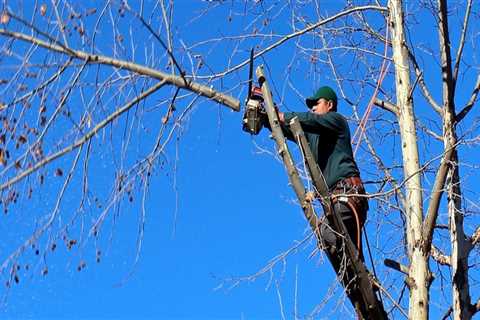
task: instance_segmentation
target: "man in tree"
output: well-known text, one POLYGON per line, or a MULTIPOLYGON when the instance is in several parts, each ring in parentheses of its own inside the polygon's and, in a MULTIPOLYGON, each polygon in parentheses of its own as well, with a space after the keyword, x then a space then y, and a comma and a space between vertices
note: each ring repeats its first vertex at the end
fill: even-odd
MULTIPOLYGON (((280 125, 286 137, 290 140, 295 141, 293 134, 289 127, 291 120, 296 117, 304 132, 315 161, 322 172, 331 197, 332 208, 345 226, 347 235, 343 232, 343 228, 336 223, 330 226, 331 221, 325 219, 320 226, 320 240, 353 306, 362 317, 370 319, 387 319, 387 315, 375 295, 373 286, 366 283, 371 280, 367 270, 358 259, 363 260, 361 233, 366 217, 368 206, 366 197, 362 196, 365 192, 358 168, 354 160, 349 127, 345 118, 337 112, 337 97, 334 91, 329 87, 324 86, 318 89, 314 95, 306 100, 306 104, 310 112, 277 112, 280 125), (359 253, 356 257, 351 245, 343 241, 348 236, 359 253)), ((271 130, 269 121, 263 116, 262 123, 271 130)), ((314 200, 312 196, 305 200, 314 200)))
MULTIPOLYGON (((352 240, 359 252, 359 256, 363 261, 361 234, 361 230, 365 222, 368 205, 366 198, 357 196, 365 193, 358 168, 355 162, 352 151, 350 130, 346 120, 337 110, 337 95, 329 86, 323 86, 311 97, 306 99, 306 104, 311 112, 278 112, 278 116, 285 135, 289 140, 295 141, 288 124, 292 118, 297 117, 304 131, 316 162, 323 173, 330 192, 333 196, 334 209, 341 217, 352 240)), ((342 260, 343 243, 337 235, 338 231, 333 230, 327 223, 323 223, 320 230, 323 242, 328 254, 338 261, 342 260)), ((270 129, 268 120, 263 123, 270 129)))

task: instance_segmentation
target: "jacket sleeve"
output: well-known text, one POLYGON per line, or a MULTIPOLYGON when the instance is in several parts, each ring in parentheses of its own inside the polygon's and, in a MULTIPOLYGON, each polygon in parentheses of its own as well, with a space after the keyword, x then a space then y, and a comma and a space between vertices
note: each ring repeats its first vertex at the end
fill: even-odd
MULTIPOLYGON (((291 141, 296 142, 292 133, 289 127, 289 126, 286 125, 282 123, 280 123, 280 126, 284 135, 287 139, 291 141)), ((267 129, 271 131, 271 127, 267 116, 266 113, 262 118, 262 123, 267 129)))
POLYGON ((321 115, 316 114, 309 112, 289 112, 284 114, 285 119, 285 123, 289 123, 294 116, 298 117, 298 118, 303 130, 307 133, 314 133, 319 134, 323 132, 327 131, 331 133, 340 133, 343 128, 342 126, 343 122, 341 117, 338 113, 334 112, 329 112, 325 114, 321 115))

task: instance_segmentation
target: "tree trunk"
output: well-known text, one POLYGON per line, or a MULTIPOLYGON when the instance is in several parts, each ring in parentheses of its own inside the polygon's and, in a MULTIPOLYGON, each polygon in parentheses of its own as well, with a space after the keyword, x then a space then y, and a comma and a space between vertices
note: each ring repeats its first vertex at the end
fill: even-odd
POLYGON ((452 68, 451 45, 449 34, 448 11, 446 0, 438 0, 439 41, 442 65, 443 93, 443 131, 445 151, 449 153, 449 149, 453 148, 447 179, 448 203, 448 208, 451 242, 452 294, 452 307, 454 319, 459 320, 470 319, 472 315, 470 308, 470 299, 468 275, 468 255, 470 250, 469 245, 464 233, 463 226, 463 215, 462 211, 460 181, 458 163, 458 154, 455 148, 457 141, 455 126, 455 82, 452 68))
POLYGON ((452 165, 447 179, 449 220, 451 240, 451 257, 452 279, 452 297, 453 319, 458 320, 466 320, 471 319, 472 315, 470 308, 471 300, 469 291, 468 270, 468 257, 470 250, 470 242, 467 241, 463 227, 463 214, 461 206, 461 194, 458 163, 458 156, 455 151, 452 158, 452 165))
POLYGON ((423 248, 423 235, 422 231, 423 217, 421 183, 419 173, 420 169, 418 157, 417 137, 415 127, 415 119, 413 111, 413 102, 410 95, 411 90, 410 79, 410 68, 408 60, 408 53, 405 42, 402 0, 390 0, 388 4, 392 37, 393 58, 395 65, 396 96, 399 113, 398 117, 402 147, 404 173, 406 193, 407 239, 408 252, 410 260, 409 277, 410 300, 409 304, 409 318, 417 320, 428 319, 429 290, 430 276, 428 261, 429 255, 423 248))

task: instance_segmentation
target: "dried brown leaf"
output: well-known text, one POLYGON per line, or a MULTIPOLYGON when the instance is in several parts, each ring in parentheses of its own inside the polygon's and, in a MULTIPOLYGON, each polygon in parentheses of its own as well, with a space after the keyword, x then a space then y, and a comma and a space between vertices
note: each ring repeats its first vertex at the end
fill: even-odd
POLYGON ((10 17, 8 13, 9 12, 3 11, 0 18, 0 22, 3 24, 7 24, 10 20, 10 17))
POLYGON ((18 142, 19 144, 23 144, 27 142, 27 139, 25 135, 22 135, 18 137, 18 142))
POLYGON ((0 164, 4 165, 4 167, 7 163, 5 150, 0 148, 0 164))
POLYGON ((46 4, 42 4, 40 8, 40 12, 41 16, 45 16, 47 11, 47 6, 46 4))

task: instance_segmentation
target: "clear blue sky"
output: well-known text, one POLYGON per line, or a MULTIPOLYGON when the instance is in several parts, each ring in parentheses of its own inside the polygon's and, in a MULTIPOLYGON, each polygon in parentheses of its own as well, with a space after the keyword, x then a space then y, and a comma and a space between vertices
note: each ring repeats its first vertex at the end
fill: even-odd
MULTIPOLYGON (((119 214, 112 214, 103 227, 102 236, 96 241, 68 250, 60 239, 56 251, 48 254, 45 262, 35 256, 35 249, 28 251, 19 271, 20 283, 8 291, 1 317, 8 319, 280 319, 283 312, 287 320, 312 315, 320 319, 353 318, 348 301, 344 301, 331 267, 321 253, 311 256, 316 244, 308 237, 309 228, 289 186, 283 165, 272 156, 274 146, 266 131, 253 138, 241 131, 241 114, 201 98, 184 123, 184 128, 168 149, 163 159, 164 169, 154 170, 147 195, 144 237, 139 259, 135 264, 142 194, 135 194, 132 204, 124 204, 119 214), (269 271, 253 279, 246 279, 237 284, 235 280, 256 274, 273 258, 298 245, 296 249, 269 271), (76 270, 81 260, 87 263, 82 271, 76 270), (96 262, 96 250, 101 250, 101 262, 96 262), (48 265, 48 275, 41 275, 44 265, 48 265), (323 306, 317 315, 315 310, 317 305, 323 306), (335 295, 333 299, 323 300, 331 294, 335 295)), ((247 19, 242 16, 242 5, 234 3, 213 9, 203 17, 200 10, 215 2, 176 1, 174 20, 175 47, 188 46, 199 41, 222 35, 240 35, 251 30, 249 24, 256 11, 247 19)), ((266 62, 274 89, 274 97, 285 110, 304 110, 301 97, 311 94, 319 84, 335 85, 330 73, 308 64, 293 54, 294 40, 278 50, 273 50, 256 63, 266 62), (287 65, 292 71, 287 77, 287 65)), ((2 259, 23 241, 54 203, 57 182, 53 182, 30 202, 25 202, 0 220, 0 230, 3 240, 0 249, 2 259)), ((236 47, 227 41, 198 48, 198 54, 202 54, 208 67, 218 72, 245 59, 252 44, 263 48, 276 39, 275 35, 271 38, 252 38, 236 47), (231 62, 227 60, 236 49, 231 62)), ((149 151, 164 110, 158 109, 144 117, 144 128, 137 130, 126 162, 133 163, 138 156, 149 151)), ((119 22, 119 29, 132 34, 136 49, 135 62, 144 63, 147 49, 154 45, 158 58, 164 54, 163 50, 138 23, 129 31, 131 16, 119 22)), ((105 191, 115 174, 109 155, 99 156, 90 181, 93 186, 105 191)), ((269 14, 274 24, 271 28, 283 35, 290 33, 288 9, 277 3, 269 14)), ((247 78, 247 69, 243 68, 222 83, 216 81, 213 87, 225 90, 236 87, 232 94, 242 100, 247 86, 235 86, 247 78)), ((379 235, 373 222, 366 226, 372 243, 383 248, 382 242, 394 241, 400 236, 386 226, 386 235, 379 235)), ((97 34, 98 44, 104 54, 108 54, 112 35, 107 18, 97 34)), ((74 189, 61 208, 68 218, 78 205, 78 189, 74 189)), ((360 153, 359 166, 367 179, 376 175, 364 153, 360 153)), ((322 15, 332 15, 340 10, 334 1, 320 1, 322 15)), ((357 70, 349 56, 339 56, 337 61, 341 68, 357 70)), ((171 93, 165 91, 147 99, 146 105, 155 105, 171 93)), ((391 146, 399 141, 387 139, 379 150, 392 153, 391 146)), ((372 116, 380 123, 391 121, 392 117, 380 112, 372 116)), ((368 88, 359 104, 362 113, 373 88, 368 88)), ((438 298, 431 316, 435 317, 445 308, 437 306, 444 300, 438 298)), ((351 108, 341 100, 339 111, 351 116, 351 108)), ((434 76, 437 71, 433 65, 425 70, 427 77, 434 76)), ((24 8, 11 7, 29 16, 28 0, 24 8)), ((81 222, 69 230, 74 234, 80 234, 81 222)), ((355 98, 356 88, 353 84, 346 93, 355 98)), ((425 158, 437 147, 420 151, 425 158)), ((311 19, 316 13, 305 9, 304 15, 311 19)), ((183 54, 181 65, 189 66, 189 59, 183 54)), ((270 3, 266 2, 264 8, 259 4, 256 10, 268 10, 270 3)), ((127 37, 125 58, 131 54, 127 37)), ((462 80, 468 84, 473 75, 467 74, 462 80)), ((84 219, 88 229, 94 216, 84 219)), ((66 172, 70 162, 60 162, 66 172)), ((86 31, 93 26, 92 20, 88 20, 86 31)), ((425 117, 434 117, 430 112, 422 111, 425 117)), ((84 8, 92 8, 94 1, 87 3, 84 8)), ((314 41, 307 37, 300 45, 314 41)), ((181 100, 178 105, 183 109, 186 100, 181 100)), ((421 31, 411 37, 426 36, 421 31)), ((382 55, 383 47, 373 48, 382 55)), ((204 67, 199 74, 209 74, 204 67)), ((392 154, 387 160, 396 163, 392 154)), ((377 16, 371 23, 380 23, 377 16)), ((393 250, 387 255, 396 256, 393 250)), ((367 17, 376 17, 372 12, 367 17)))

